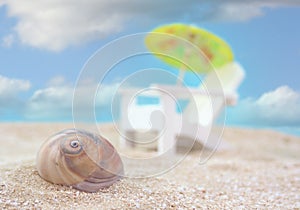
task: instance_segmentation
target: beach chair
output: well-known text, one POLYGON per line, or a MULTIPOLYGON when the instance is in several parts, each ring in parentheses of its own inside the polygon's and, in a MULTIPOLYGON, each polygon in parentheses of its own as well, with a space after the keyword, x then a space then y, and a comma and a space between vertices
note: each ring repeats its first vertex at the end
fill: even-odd
MULTIPOLYGON (((122 135, 121 138, 121 144, 125 146, 128 141, 133 145, 138 144, 148 144, 150 141, 157 142, 156 146, 159 153, 163 153, 170 150, 175 151, 177 138, 182 137, 200 142, 205 148, 212 149, 216 149, 221 137, 211 132, 213 123, 217 118, 226 106, 232 106, 236 104, 238 98, 237 89, 244 77, 244 70, 238 63, 233 62, 215 71, 208 73, 204 80, 198 88, 193 88, 176 85, 153 85, 148 89, 151 91, 143 91, 137 88, 128 88, 119 91, 121 98, 121 106, 120 127, 122 135), (137 103, 137 99, 136 95, 150 96, 159 98, 159 104, 144 105, 137 103), (178 112, 176 100, 188 98, 189 102, 186 107, 182 112, 178 112), (134 140, 134 134, 140 131, 146 135, 141 134, 139 140, 134 140), (145 134, 154 133, 153 137, 145 134)), ((194 141, 185 141, 181 141, 180 146, 185 146, 190 147, 194 141)))

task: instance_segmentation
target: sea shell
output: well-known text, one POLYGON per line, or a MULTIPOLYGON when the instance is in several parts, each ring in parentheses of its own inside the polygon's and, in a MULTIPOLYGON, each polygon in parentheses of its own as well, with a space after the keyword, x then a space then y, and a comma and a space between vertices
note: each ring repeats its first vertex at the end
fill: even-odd
POLYGON ((73 129, 68 129, 60 132, 47 139, 45 143, 41 147, 37 155, 37 169, 40 176, 44 179, 52 183, 67 185, 86 192, 94 192, 102 188, 110 186, 121 178, 124 173, 122 160, 113 146, 103 137, 83 130, 73 129))

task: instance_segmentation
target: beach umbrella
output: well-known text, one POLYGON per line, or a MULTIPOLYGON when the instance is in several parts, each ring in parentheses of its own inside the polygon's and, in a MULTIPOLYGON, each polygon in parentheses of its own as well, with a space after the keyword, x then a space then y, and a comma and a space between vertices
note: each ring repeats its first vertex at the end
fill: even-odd
POLYGON ((183 76, 184 72, 183 70, 191 70, 197 73, 204 74, 215 68, 217 69, 225 64, 233 61, 233 55, 232 51, 227 43, 219 37, 208 31, 191 25, 177 23, 175 24, 165 25, 157 28, 152 31, 146 36, 145 41, 146 47, 156 56, 168 64, 180 70, 180 76, 183 76))

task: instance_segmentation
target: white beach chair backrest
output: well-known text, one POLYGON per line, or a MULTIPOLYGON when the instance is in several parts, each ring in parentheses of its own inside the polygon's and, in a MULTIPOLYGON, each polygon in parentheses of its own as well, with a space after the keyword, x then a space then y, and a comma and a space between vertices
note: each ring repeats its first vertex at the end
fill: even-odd
POLYGON ((194 96, 194 100, 190 101, 183 113, 185 119, 192 123, 198 123, 204 126, 210 125, 224 107, 226 105, 224 100, 224 96, 236 95, 236 91, 239 85, 244 77, 244 71, 242 67, 237 63, 233 62, 233 63, 228 64, 215 72, 209 73, 205 78, 203 82, 200 86, 200 90, 205 91, 212 94, 214 96, 204 95, 198 94, 194 96))
MULTIPOLYGON (((216 72, 218 76, 218 78, 221 83, 223 90, 224 94, 233 93, 235 93, 244 77, 245 74, 243 69, 238 63, 234 62, 229 64, 228 64, 223 67, 217 71, 216 72)), ((207 88, 213 89, 213 87, 208 86, 210 85, 214 85, 214 83, 208 80, 211 78, 207 78, 209 79, 205 81, 207 86, 207 88)))

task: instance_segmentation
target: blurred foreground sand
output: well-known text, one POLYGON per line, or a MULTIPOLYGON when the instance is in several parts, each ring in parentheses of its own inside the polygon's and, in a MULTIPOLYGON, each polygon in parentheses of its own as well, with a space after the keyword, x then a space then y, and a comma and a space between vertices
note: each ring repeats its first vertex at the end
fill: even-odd
MULTIPOLYGON (((209 161, 204 164, 199 164, 199 151, 193 151, 174 169, 158 177, 139 179, 130 179, 126 178, 110 187, 95 193, 84 193, 68 187, 50 184, 40 178, 35 167, 35 157, 41 143, 49 136, 60 130, 72 127, 72 124, 38 123, 1 123, 0 128, 0 208, 46 208, 108 209, 147 209, 151 208, 166 209, 193 209, 210 208, 215 209, 226 208, 230 209, 236 207, 243 206, 247 209, 251 208, 274 208, 281 209, 300 208, 300 138, 287 135, 272 131, 242 129, 238 128, 225 128, 223 139, 230 145, 229 149, 215 153, 209 161)), ((115 145, 119 135, 113 130, 111 125, 100 125, 102 131, 115 145)))

